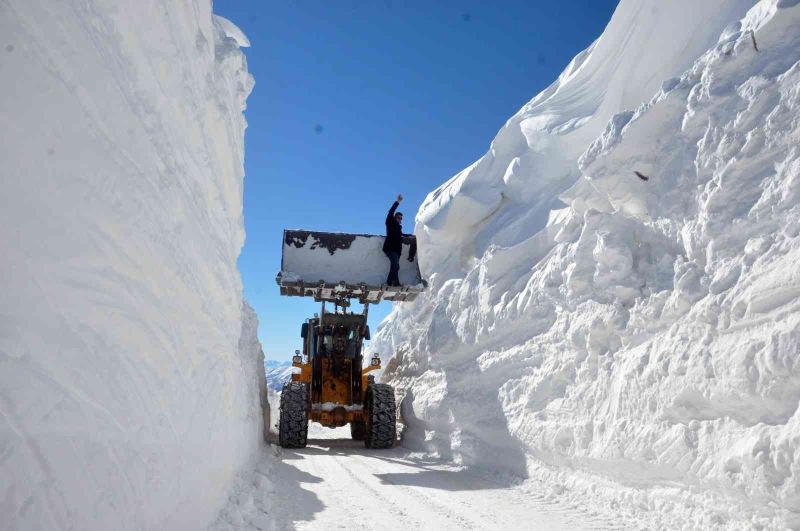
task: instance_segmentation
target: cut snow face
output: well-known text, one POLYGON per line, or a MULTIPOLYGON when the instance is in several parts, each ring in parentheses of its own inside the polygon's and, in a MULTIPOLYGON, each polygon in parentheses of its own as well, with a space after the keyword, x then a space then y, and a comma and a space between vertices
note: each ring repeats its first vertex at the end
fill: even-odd
POLYGON ((372 340, 375 350, 395 353, 383 376, 402 393, 407 445, 478 466, 497 467, 567 485, 564 494, 582 502, 619 503, 622 511, 641 512, 649 527, 733 528, 752 527, 780 528, 799 525, 800 366, 796 363, 800 338, 800 166, 800 8, 797 2, 692 1, 622 1, 603 35, 569 65, 559 79, 507 122, 484 157, 430 194, 417 215, 421 260, 431 289, 414 303, 396 307, 372 340))
POLYGON ((244 238, 242 211, 244 105, 253 84, 238 46, 244 42, 233 24, 212 16, 210 0, 83 2, 11 0, 0 3, 0 35, 13 52, 3 54, 0 90, 0 250, 0 277, 4 302, 0 307, 0 523, 2 529, 202 529, 215 517, 236 472, 250 462, 262 439, 263 357, 255 335, 255 315, 242 302, 242 286, 236 263, 244 238))

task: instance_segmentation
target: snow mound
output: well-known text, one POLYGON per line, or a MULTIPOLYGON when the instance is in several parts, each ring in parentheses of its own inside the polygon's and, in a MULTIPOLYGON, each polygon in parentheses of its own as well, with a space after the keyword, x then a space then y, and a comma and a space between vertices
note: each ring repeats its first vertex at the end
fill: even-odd
POLYGON ((574 59, 558 80, 509 120, 484 157, 430 194, 417 215, 420 263, 432 289, 413 304, 398 305, 373 339, 376 350, 396 353, 383 376, 401 392, 406 443, 470 465, 507 469, 567 485, 562 495, 586 503, 608 503, 652 527, 724 528, 800 526, 800 366, 797 362, 800 339, 800 74, 800 5, 796 2, 650 2, 623 0, 601 38, 574 59))
POLYGON ((237 44, 213 19, 210 0, 165 3, 153 0, 96 3, 13 0, 0 5, 0 32, 3 36, 0 94, 0 238, 3 303, 0 312, 0 492, 3 529, 200 529, 213 520, 237 471, 254 458, 262 437, 263 356, 255 338, 253 312, 242 305, 242 287, 236 261, 243 243, 242 202, 244 107, 253 82, 237 44))

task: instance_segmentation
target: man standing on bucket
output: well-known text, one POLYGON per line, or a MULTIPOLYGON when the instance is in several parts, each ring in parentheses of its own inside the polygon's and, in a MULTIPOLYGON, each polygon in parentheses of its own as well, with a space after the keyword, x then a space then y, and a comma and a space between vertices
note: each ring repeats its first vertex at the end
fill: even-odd
MULTIPOLYGON (((389 286, 401 286, 399 279, 399 262, 402 251, 402 241, 403 239, 402 226, 403 213, 395 211, 404 198, 400 193, 388 212, 385 223, 386 225, 386 236, 383 247, 383 251, 390 260, 390 268, 386 283, 389 286)), ((409 259, 413 261, 413 254, 409 259)))

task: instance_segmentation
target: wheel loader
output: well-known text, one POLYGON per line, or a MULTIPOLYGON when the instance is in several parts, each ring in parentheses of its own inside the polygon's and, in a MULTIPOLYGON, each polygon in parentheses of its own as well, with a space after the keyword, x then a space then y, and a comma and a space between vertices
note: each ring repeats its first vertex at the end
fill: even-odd
POLYGON ((364 341, 369 340, 368 311, 370 305, 386 300, 401 302, 414 300, 426 287, 416 260, 416 241, 413 236, 404 236, 400 272, 401 286, 389 286, 385 284, 389 263, 382 251, 384 236, 293 230, 284 230, 281 270, 276 279, 282 296, 311 297, 321 304, 321 311, 301 324, 302 350, 296 350, 292 365, 300 369, 283 388, 280 401, 279 444, 286 448, 306 447, 308 427, 310 420, 331 428, 349 425, 352 439, 363 441, 367 448, 391 448, 396 440, 396 412, 394 390, 390 385, 375 382, 371 372, 381 368, 381 358, 375 353, 365 366, 364 341), (360 313, 350 311, 352 303, 356 301, 363 305, 360 313))

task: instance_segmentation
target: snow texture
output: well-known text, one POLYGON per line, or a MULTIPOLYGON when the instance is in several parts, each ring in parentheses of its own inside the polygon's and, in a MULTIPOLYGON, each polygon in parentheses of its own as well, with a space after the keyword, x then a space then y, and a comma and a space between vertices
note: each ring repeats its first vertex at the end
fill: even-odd
POLYGON ((0 182, 0 279, 3 295, 0 324, 0 528, 18 530, 91 529, 201 529, 214 519, 237 472, 255 457, 262 440, 263 356, 255 335, 256 317, 242 302, 242 286, 236 263, 244 238, 242 212, 244 105, 253 84, 240 49, 241 35, 230 22, 212 16, 210 0, 110 2, 7 0, 0 3, 0 73, 0 182))
POLYGON ((401 393, 406 444, 469 465, 505 470, 560 485, 560 496, 579 503, 605 505, 643 528, 800 528, 800 241, 800 5, 794 0, 622 1, 601 38, 575 57, 558 80, 507 121, 484 156, 430 194, 415 218, 422 270, 431 288, 415 302, 396 306, 372 341, 376 351, 396 353, 382 376, 401 393))

